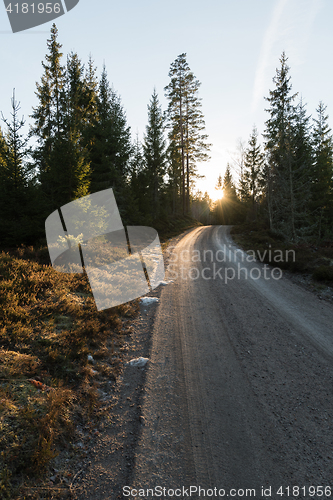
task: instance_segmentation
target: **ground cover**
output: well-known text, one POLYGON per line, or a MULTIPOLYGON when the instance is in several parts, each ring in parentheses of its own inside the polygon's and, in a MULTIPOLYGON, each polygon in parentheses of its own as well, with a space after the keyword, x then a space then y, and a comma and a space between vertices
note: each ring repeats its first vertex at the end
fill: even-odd
POLYGON ((282 236, 271 231, 264 227, 253 224, 232 226, 231 231, 232 238, 243 250, 255 252, 259 260, 267 264, 281 268, 290 279, 302 286, 314 292, 321 298, 333 301, 333 241, 324 241, 319 244, 302 242, 294 243, 287 242, 282 236))

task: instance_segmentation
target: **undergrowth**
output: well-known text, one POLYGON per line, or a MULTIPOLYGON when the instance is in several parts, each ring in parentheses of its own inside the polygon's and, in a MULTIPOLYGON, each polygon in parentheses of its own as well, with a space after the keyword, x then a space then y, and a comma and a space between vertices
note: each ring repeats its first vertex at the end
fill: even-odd
POLYGON ((203 224, 189 216, 168 216, 152 223, 153 227, 158 231, 161 243, 164 242, 168 239, 178 235, 187 230, 195 227, 202 226, 203 224))
POLYGON ((24 498, 21 486, 34 484, 35 479, 41 478, 54 458, 64 449, 72 449, 77 423, 83 423, 96 416, 98 408, 97 379, 104 376, 113 381, 120 370, 118 352, 122 344, 122 330, 123 320, 136 314, 137 304, 133 302, 101 312, 97 311, 86 274, 68 274, 56 272, 49 264, 42 263, 46 258, 45 251, 36 251, 32 248, 21 247, 15 251, 0 252, 0 450, 0 498, 24 498), (89 353, 97 363, 92 367, 88 359, 89 353))
POLYGON ((333 242, 329 241, 323 242, 319 245, 305 243, 291 244, 285 241, 282 236, 271 231, 264 227, 249 224, 245 225, 234 226, 231 230, 231 234, 235 241, 247 251, 254 251, 260 260, 275 267, 295 272, 311 274, 313 279, 333 283, 333 242))

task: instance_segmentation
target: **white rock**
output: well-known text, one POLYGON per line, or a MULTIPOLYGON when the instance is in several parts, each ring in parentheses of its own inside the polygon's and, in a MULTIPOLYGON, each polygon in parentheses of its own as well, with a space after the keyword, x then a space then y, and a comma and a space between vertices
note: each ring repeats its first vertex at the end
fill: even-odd
POLYGON ((159 299, 155 297, 144 297, 140 299, 140 303, 143 305, 149 305, 153 303, 158 303, 159 301, 159 299))
POLYGON ((87 357, 88 361, 94 364, 95 362, 95 361, 92 355, 88 355, 87 357))
POLYGON ((146 365, 149 360, 148 358, 140 357, 138 358, 136 358, 129 361, 129 365, 138 367, 142 367, 146 365))

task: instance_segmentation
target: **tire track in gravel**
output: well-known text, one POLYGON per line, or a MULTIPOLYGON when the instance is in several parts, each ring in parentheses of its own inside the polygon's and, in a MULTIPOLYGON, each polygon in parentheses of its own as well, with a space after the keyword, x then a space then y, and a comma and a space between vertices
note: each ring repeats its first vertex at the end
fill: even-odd
POLYGON ((333 307, 287 280, 244 279, 245 270, 238 279, 225 281, 226 268, 237 271, 238 262, 249 271, 255 267, 263 271, 263 264, 243 262, 240 251, 234 258, 235 249, 225 226, 196 228, 179 241, 170 259, 184 266, 180 277, 180 268, 169 269, 169 277, 175 281, 162 290, 154 327, 150 365, 148 369, 143 411, 145 422, 137 450, 132 488, 150 488, 160 485, 170 488, 193 485, 209 488, 254 488, 259 499, 261 486, 273 485, 273 492, 280 486, 330 485, 333 476, 332 435, 333 401, 332 397, 333 307), (181 256, 192 256, 199 253, 202 261, 180 260, 181 256), (215 259, 203 261, 204 250, 212 250, 215 259), (220 261, 225 250, 225 262, 220 261))

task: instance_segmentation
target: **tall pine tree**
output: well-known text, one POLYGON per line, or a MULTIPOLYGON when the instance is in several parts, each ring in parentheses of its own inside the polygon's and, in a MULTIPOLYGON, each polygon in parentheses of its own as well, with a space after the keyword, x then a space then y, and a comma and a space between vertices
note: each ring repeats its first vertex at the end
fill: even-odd
POLYGON ((194 179, 199 177, 196 166, 197 162, 201 162, 208 161, 210 158, 208 153, 210 149, 211 145, 207 143, 208 135, 204 133, 205 129, 205 123, 203 114, 201 109, 202 105, 198 93, 201 83, 195 77, 191 71, 187 76, 187 91, 185 97, 185 128, 186 138, 185 142, 186 154, 186 209, 189 213, 190 203, 190 198, 191 188, 194 183, 194 179))
POLYGON ((173 187, 179 187, 179 193, 181 201, 181 209, 183 214, 189 211, 190 190, 193 179, 196 175, 196 163, 199 161, 205 161, 209 159, 208 153, 210 145, 206 142, 207 136, 204 132, 205 126, 203 115, 201 109, 201 101, 198 96, 198 91, 200 84, 191 71, 186 60, 186 54, 184 53, 179 55, 171 65, 169 73, 170 81, 169 85, 165 87, 165 94, 169 102, 167 111, 169 132, 169 156, 173 164, 169 174, 175 177, 171 180, 173 187))
POLYGON ((169 121, 168 125, 170 129, 169 136, 169 147, 171 160, 177 163, 173 167, 170 173, 177 177, 172 179, 174 187, 179 186, 180 190, 179 194, 180 196, 183 215, 186 211, 186 205, 185 188, 186 184, 185 175, 185 136, 186 138, 184 116, 185 112, 186 82, 186 78, 190 70, 186 60, 186 54, 184 53, 179 55, 175 61, 171 65, 169 75, 171 80, 168 86, 164 90, 169 101, 167 113, 169 121))

